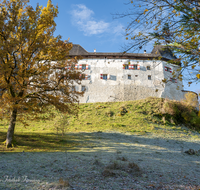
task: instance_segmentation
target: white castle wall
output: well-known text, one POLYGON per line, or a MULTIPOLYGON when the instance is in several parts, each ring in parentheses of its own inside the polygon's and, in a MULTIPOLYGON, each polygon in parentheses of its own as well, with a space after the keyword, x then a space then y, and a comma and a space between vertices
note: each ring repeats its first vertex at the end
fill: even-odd
POLYGON ((86 89, 84 96, 80 98, 80 103, 99 102, 124 101, 141 99, 146 98, 151 96, 156 97, 160 97, 178 100, 180 100, 184 98, 182 90, 182 82, 177 80, 172 82, 170 81, 165 84, 161 81, 165 78, 168 79, 172 78, 172 74, 173 70, 177 70, 179 66, 168 64, 166 62, 158 60, 141 60, 119 59, 83 59, 78 62, 78 65, 88 64, 88 68, 83 72, 88 75, 88 79, 82 80, 82 84, 75 86, 76 90, 81 91, 84 85, 86 89), (135 70, 123 69, 123 64, 139 65, 141 69, 135 70), (101 79, 101 74, 107 74, 107 76, 110 76, 110 79, 101 79), (147 70, 147 66, 150 66, 150 70, 147 70), (128 79, 128 75, 131 75, 131 79, 128 79), (167 66, 169 71, 165 71, 166 69, 167 66), (151 75, 151 79, 147 77, 151 75), (177 86, 179 86, 179 90, 177 90, 177 86))

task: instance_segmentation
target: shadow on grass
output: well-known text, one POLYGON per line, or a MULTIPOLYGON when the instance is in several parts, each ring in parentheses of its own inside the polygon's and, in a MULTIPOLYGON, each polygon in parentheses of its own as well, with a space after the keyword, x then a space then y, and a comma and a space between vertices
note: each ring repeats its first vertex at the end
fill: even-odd
MULTIPOLYGON (((0 151, 9 152, 23 152, 21 151, 30 152, 51 152, 64 151, 67 149, 71 149, 76 150, 76 146, 80 146, 80 142, 77 141, 73 136, 74 135, 67 136, 65 135, 63 136, 59 134, 51 133, 24 133, 22 134, 16 133, 15 136, 16 145, 12 148, 7 149, 3 143, 5 141, 6 137, 6 132, 0 132, 0 151)), ((81 144, 83 145, 82 141, 81 144)))
POLYGON ((147 135, 146 137, 142 136, 134 135, 128 135, 121 133, 92 132, 92 133, 83 132, 75 133, 68 133, 62 136, 63 135, 52 133, 31 133, 15 134, 15 139, 17 143, 16 147, 7 150, 3 144, 6 138, 6 132, 0 132, 0 151, 11 152, 23 152, 21 151, 30 152, 42 152, 77 151, 86 151, 90 152, 101 151, 105 152, 110 151, 122 151, 127 153, 131 153, 133 151, 142 152, 145 150, 145 154, 151 154, 155 152, 160 152, 157 154, 162 154, 172 152, 179 152, 179 153, 185 149, 193 148, 195 146, 199 146, 200 142, 188 142, 184 141, 179 138, 176 140, 159 138, 153 139, 147 135))
MULTIPOLYGON (((86 176, 83 181, 87 181, 89 176, 90 181, 97 178, 105 181, 105 184, 109 184, 110 177, 106 182, 106 178, 102 178, 101 170, 102 172, 106 167, 111 165, 110 160, 114 163, 120 158, 125 158, 132 163, 136 163, 149 178, 149 184, 151 184, 150 180, 162 177, 164 182, 172 180, 173 184, 182 185, 189 183, 192 178, 197 178, 199 175, 199 156, 185 154, 181 150, 182 146, 186 151, 190 148, 199 149, 200 141, 192 142, 185 141, 180 138, 176 140, 172 139, 156 138, 152 138, 149 136, 128 135, 120 133, 111 133, 99 132, 87 133, 82 132, 78 133, 69 133, 64 136, 53 134, 55 133, 42 133, 16 134, 16 139, 18 143, 18 147, 14 148, 12 152, 16 152, 23 149, 26 153, 14 153, 15 156, 5 153, 0 153, 2 163, 9 161, 9 164, 4 166, 4 171, 2 171, 3 176, 7 170, 12 171, 14 176, 18 176, 17 171, 21 171, 18 165, 23 159, 23 163, 27 163, 26 169, 19 173, 23 176, 27 174, 26 172, 36 168, 39 175, 37 179, 45 181, 57 183, 58 179, 65 177, 71 180, 70 183, 86 176), (183 168, 188 170, 192 171, 182 173, 183 168), (51 178, 54 174, 58 178, 51 178), (94 168, 98 172, 94 174, 94 168), (180 181, 180 176, 184 182, 180 181), (95 165, 95 163, 100 163, 99 165, 95 165), (44 153, 41 151, 47 151, 44 153)), ((0 132, 0 139, 1 141, 5 140, 6 133, 0 132)), ((199 177, 196 182, 193 182, 196 186, 199 182, 199 177)), ((10 189, 9 183, 5 183, 9 188, 10 189)), ((176 187, 173 189, 182 189, 176 187)), ((118 179, 116 175, 114 179, 118 179)), ((108 185, 105 189, 109 189, 108 185)), ((31 176, 35 174, 29 174, 31 176)), ((124 189, 122 187, 118 189, 124 189)))

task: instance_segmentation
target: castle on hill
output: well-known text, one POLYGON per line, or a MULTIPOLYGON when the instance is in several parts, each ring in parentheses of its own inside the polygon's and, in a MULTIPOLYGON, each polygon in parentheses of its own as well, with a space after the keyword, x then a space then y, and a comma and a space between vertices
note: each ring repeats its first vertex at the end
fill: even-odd
POLYGON ((79 99, 81 103, 107 102, 124 101, 143 99, 149 97, 159 97, 171 99, 180 100, 184 98, 185 90, 184 92, 182 82, 172 76, 173 72, 180 68, 180 63, 172 64, 167 63, 167 61, 177 58, 168 49, 161 46, 155 46, 151 53, 109 53, 95 52, 87 52, 84 48, 79 45, 73 45, 73 47, 69 53, 69 57, 81 56, 83 58, 75 65, 75 69, 84 70, 82 77, 83 79, 80 85, 72 86, 72 90, 81 91, 85 91, 84 96, 79 99), (167 79, 167 83, 162 82, 163 79, 167 79))

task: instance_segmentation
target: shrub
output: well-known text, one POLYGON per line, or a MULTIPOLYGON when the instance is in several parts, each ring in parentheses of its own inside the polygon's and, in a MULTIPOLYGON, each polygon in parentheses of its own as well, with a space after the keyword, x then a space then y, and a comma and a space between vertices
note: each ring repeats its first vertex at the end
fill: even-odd
POLYGON ((61 131, 62 135, 63 136, 65 132, 67 127, 68 127, 69 123, 69 120, 68 115, 64 114, 58 112, 57 118, 56 116, 54 120, 54 125, 58 135, 59 131, 61 131))
POLYGON ((112 117, 114 114, 114 112, 110 110, 105 113, 107 115, 105 116, 112 117))
POLYGON ((187 103, 189 102, 183 101, 179 101, 165 100, 162 107, 160 117, 165 117, 166 120, 170 122, 170 120, 172 120, 176 123, 174 124, 185 124, 192 128, 195 128, 196 130, 200 130, 200 121, 198 116, 198 112, 195 107, 190 104, 187 103))
POLYGON ((194 107, 198 107, 198 102, 197 95, 193 93, 189 92, 185 94, 185 100, 184 101, 188 104, 194 107))
POLYGON ((120 112, 117 114, 123 116, 124 115, 128 112, 126 108, 123 106, 119 108, 119 109, 120 112))

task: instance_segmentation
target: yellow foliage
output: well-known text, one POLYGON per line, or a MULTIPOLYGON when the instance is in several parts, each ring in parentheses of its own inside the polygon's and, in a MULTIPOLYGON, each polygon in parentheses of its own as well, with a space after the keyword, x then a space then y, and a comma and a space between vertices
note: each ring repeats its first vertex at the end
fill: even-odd
MULTIPOLYGON (((77 113, 78 109, 76 104, 74 104, 83 93, 77 92, 73 92, 69 89, 69 85, 73 82, 80 84, 81 79, 76 76, 82 73, 71 69, 70 71, 62 69, 57 73, 58 68, 63 68, 76 63, 77 59, 71 59, 67 61, 69 51, 72 47, 72 44, 61 40, 61 36, 54 37, 54 33, 56 25, 54 20, 58 13, 58 7, 54 7, 51 0, 48 0, 47 7, 42 7, 38 5, 35 10, 28 4, 28 0, 5 0, 0 2, 0 42, 1 46, 0 51, 1 62, 0 67, 0 89, 4 89, 1 92, 0 105, 1 113, 5 113, 2 117, 6 118, 10 117, 7 113, 11 112, 11 119, 10 121, 17 118, 21 121, 28 116, 27 111, 35 116, 43 111, 45 106, 52 105, 54 106, 62 112, 77 113), (52 65, 51 60, 57 60, 52 65), (65 77, 70 75, 72 77, 65 77)), ((15 122, 12 122, 11 128, 15 126, 15 122)))
POLYGON ((197 107, 199 105, 197 97, 197 95, 191 92, 189 92, 185 94, 185 101, 190 105, 194 107, 197 107))

